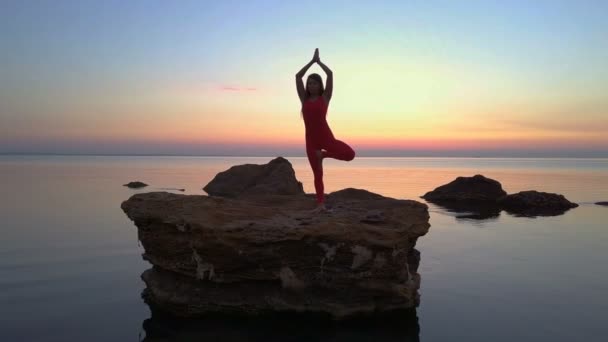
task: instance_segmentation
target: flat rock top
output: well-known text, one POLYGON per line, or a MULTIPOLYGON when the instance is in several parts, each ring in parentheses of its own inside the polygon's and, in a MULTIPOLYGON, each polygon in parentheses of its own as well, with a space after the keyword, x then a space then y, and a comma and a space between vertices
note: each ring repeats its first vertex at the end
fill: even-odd
POLYGON ((250 232, 262 230, 306 228, 310 230, 325 229, 328 234, 332 231, 336 231, 336 227, 344 227, 352 229, 356 226, 371 228, 382 231, 395 230, 418 237, 425 234, 429 228, 428 205, 412 200, 403 200, 386 197, 361 189, 348 188, 328 194, 326 204, 334 209, 328 213, 311 213, 316 204, 312 195, 278 195, 260 194, 231 198, 200 195, 187 195, 164 192, 152 192, 135 194, 121 204, 121 208, 134 222, 159 221, 165 223, 172 223, 184 230, 206 228, 211 227, 216 230, 231 230, 237 228, 247 227, 250 232))

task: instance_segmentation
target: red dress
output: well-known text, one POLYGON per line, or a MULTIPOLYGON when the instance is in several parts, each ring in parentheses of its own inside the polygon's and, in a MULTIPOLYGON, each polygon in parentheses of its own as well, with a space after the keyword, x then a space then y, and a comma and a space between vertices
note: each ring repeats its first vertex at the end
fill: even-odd
POLYGON ((333 158, 346 161, 354 160, 355 151, 347 144, 335 138, 326 120, 328 105, 323 96, 319 96, 314 100, 305 100, 302 107, 305 126, 306 151, 314 176, 314 182, 317 200, 318 204, 324 202, 324 196, 323 171, 319 164, 319 161, 316 155, 316 150, 326 149, 325 157, 333 158))

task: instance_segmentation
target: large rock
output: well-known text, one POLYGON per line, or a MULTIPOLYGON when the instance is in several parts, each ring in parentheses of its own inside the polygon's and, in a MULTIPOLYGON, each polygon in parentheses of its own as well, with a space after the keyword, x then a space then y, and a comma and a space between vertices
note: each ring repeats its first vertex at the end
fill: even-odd
POLYGON ((359 189, 348 188, 328 194, 325 202, 335 210, 329 213, 313 214, 314 200, 305 195, 262 195, 234 198, 154 192, 135 194, 120 206, 138 228, 138 235, 145 250, 143 257, 155 266, 141 274, 147 286, 146 295, 149 301, 177 316, 194 317, 215 312, 261 313, 282 311, 303 312, 322 312, 338 318, 361 314, 418 307, 420 278, 417 272, 420 256, 414 247, 418 237, 426 234, 430 226, 427 205, 416 201, 393 199, 359 189))
POLYGON ((521 216, 552 216, 562 214, 566 211, 572 208, 578 207, 578 204, 568 201, 563 195, 559 194, 535 191, 536 190, 529 190, 507 195, 499 200, 498 203, 508 212, 521 216))
POLYGON ((282 195, 299 194, 304 194, 302 183, 297 180, 291 164, 288 160, 282 157, 278 157, 265 164, 245 164, 232 166, 228 170, 220 172, 202 189, 210 195, 215 196, 234 197, 255 194, 278 194, 282 195))
POLYGON ((497 181, 493 179, 485 177, 482 175, 478 174, 471 177, 466 177, 460 176, 451 182, 438 187, 422 196, 421 197, 429 201, 439 202, 464 201, 470 202, 473 201, 495 201, 499 198, 507 194, 502 188, 501 184, 497 181))

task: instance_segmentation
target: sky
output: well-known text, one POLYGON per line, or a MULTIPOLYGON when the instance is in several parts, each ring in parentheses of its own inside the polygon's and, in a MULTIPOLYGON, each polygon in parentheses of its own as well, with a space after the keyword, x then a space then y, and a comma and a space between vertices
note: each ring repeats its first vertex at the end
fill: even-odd
MULTIPOLYGON (((311 58, 318 47, 321 61, 333 71, 334 89, 326 118, 336 138, 347 143, 361 156, 608 157, 608 1, 244 1, 1 1, 0 9, 0 153, 231 155, 256 156, 305 156, 305 133, 294 76, 311 58)), ((315 63, 305 75, 318 72, 326 82, 325 72, 315 63)))

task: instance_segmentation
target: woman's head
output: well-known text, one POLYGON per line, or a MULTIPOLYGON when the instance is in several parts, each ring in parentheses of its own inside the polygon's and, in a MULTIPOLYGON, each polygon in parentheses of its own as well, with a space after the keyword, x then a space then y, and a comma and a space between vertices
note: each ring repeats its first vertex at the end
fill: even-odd
POLYGON ((316 73, 313 73, 308 76, 306 84, 306 90, 307 96, 316 95, 322 95, 324 91, 322 79, 320 75, 316 73))
MULTIPOLYGON (((323 83, 322 79, 320 75, 316 73, 313 73, 308 76, 305 87, 306 95, 307 98, 311 96, 312 95, 316 95, 320 96, 323 94, 324 90, 323 83)), ((301 116, 303 120, 303 113, 301 110, 301 116)))

